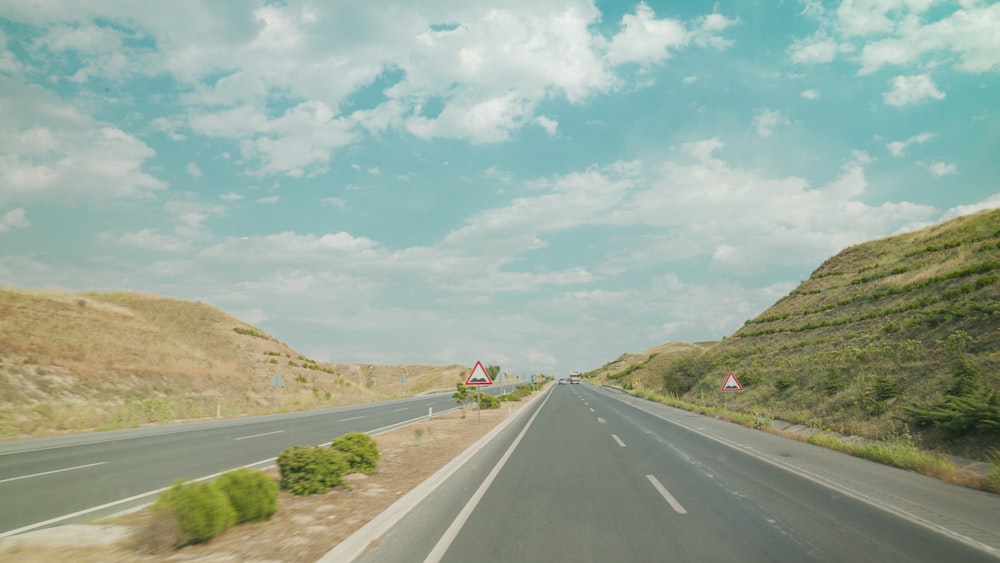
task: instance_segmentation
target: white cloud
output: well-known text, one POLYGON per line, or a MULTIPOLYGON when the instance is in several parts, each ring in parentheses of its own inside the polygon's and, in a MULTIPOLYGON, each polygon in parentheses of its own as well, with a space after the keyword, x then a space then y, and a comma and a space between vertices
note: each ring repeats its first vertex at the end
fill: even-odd
POLYGON ((123 245, 135 248, 160 252, 175 253, 189 252, 193 248, 190 242, 172 235, 166 235, 158 233, 151 229, 146 229, 136 232, 126 233, 117 237, 110 233, 103 233, 102 239, 115 241, 123 245))
POLYGON ((914 18, 899 17, 893 36, 866 44, 858 55, 862 66, 859 74, 870 74, 885 65, 905 66, 917 63, 930 55, 957 56, 956 68, 967 72, 980 73, 990 72, 1000 69, 1000 34, 995 32, 1000 26, 1000 4, 984 5, 975 2, 971 2, 946 17, 929 23, 924 23, 914 18))
POLYGON ((11 73, 20 72, 24 67, 13 53, 6 49, 7 43, 6 35, 2 29, 0 29, 0 72, 4 72, 11 73))
POLYGON ((230 203, 242 200, 243 196, 235 192, 229 192, 222 194, 218 197, 225 201, 230 203))
POLYGON ((77 25, 60 25, 50 28, 44 37, 39 40, 40 44, 53 51, 62 51, 71 50, 86 53, 105 53, 120 49, 122 45, 120 33, 112 28, 86 23, 77 25))
POLYGON ((201 203, 194 201, 182 201, 177 200, 166 202, 164 210, 172 220, 174 233, 185 240, 208 240, 214 237, 204 225, 210 218, 223 215, 225 209, 219 205, 201 203))
POLYGON ((346 207, 346 202, 342 198, 332 197, 327 197, 322 199, 322 202, 327 205, 329 205, 343 209, 346 207))
POLYGON ((772 265, 809 264, 821 260, 852 244, 891 232, 900 226, 932 217, 934 208, 903 202, 871 206, 860 201, 868 188, 863 166, 868 159, 863 155, 853 157, 843 166, 840 176, 823 186, 812 187, 806 179, 797 177, 771 178, 756 171, 732 167, 716 155, 724 146, 717 138, 684 145, 690 160, 666 161, 656 173, 634 188, 628 201, 606 214, 614 224, 655 226, 656 231, 644 237, 634 239, 628 254, 612 259, 623 264, 638 263, 649 264, 699 256, 711 257, 714 270, 737 274, 762 272, 772 265))
POLYGON ((901 107, 919 104, 931 99, 940 100, 945 98, 945 94, 938 89, 928 74, 907 76, 896 76, 892 82, 892 90, 883 94, 884 101, 888 106, 901 107))
POLYGON ((934 176, 939 177, 950 174, 957 174, 957 166, 953 163, 946 163, 938 161, 934 161, 928 165, 928 168, 934 176))
POLYGON ((792 45, 788 48, 788 52, 792 61, 797 64, 808 64, 827 63, 833 61, 841 49, 840 45, 834 40, 830 38, 824 33, 820 33, 807 38, 794 41, 792 45))
POLYGON ((558 122, 554 120, 544 116, 539 116, 535 118, 535 122, 550 135, 556 135, 558 132, 558 122))
POLYGON ((1000 26, 1000 4, 975 0, 949 3, 951 11, 932 15, 930 8, 936 4, 944 6, 935 0, 847 0, 839 3, 837 10, 826 10, 818 3, 808 4, 805 11, 819 22, 820 28, 810 37, 796 41, 787 49, 793 62, 806 64, 831 62, 842 52, 859 52, 855 60, 860 64, 859 75, 871 74, 887 65, 906 67, 926 67, 927 62, 951 64, 961 71, 976 73, 992 72, 1000 68, 1000 34, 995 32, 1000 26))
POLYGON ((276 195, 270 196, 259 198, 255 201, 261 204, 272 205, 277 203, 280 199, 280 197, 276 195))
POLYGON ((17 229, 29 228, 32 224, 27 220, 26 211, 22 208, 15 208, 0 216, 0 234, 8 232, 17 229))
POLYGON ((202 172, 199 167, 195 163, 191 162, 186 167, 188 174, 192 176, 197 178, 202 176, 202 172))
POLYGON ((731 45, 733 41, 719 35, 719 33, 739 23, 738 20, 729 18, 719 13, 713 13, 696 19, 695 23, 690 32, 691 41, 696 45, 702 47, 712 47, 721 50, 731 45))
POLYGON ((942 221, 951 219, 957 217, 994 209, 1000 209, 1000 192, 987 197, 983 200, 973 204, 957 206, 946 211, 941 218, 942 221))
POLYGON ((801 97, 811 100, 820 99, 820 91, 817 89, 810 89, 801 92, 801 97))
POLYGON ((670 50, 684 46, 689 40, 688 33, 683 24, 676 20, 666 19, 656 19, 654 12, 644 1, 637 6, 634 14, 625 14, 622 18, 621 31, 611 39, 607 59, 611 65, 619 65, 625 63, 654 63, 670 57, 670 50))
POLYGON ((791 123, 788 117, 780 111, 767 108, 761 108, 756 110, 753 120, 754 127, 758 135, 765 138, 771 136, 778 125, 787 125, 791 123))
POLYGON ((554 119, 534 114, 542 101, 559 97, 574 104, 623 85, 611 67, 628 62, 653 64, 688 44, 722 49, 731 42, 721 35, 737 21, 716 12, 691 19, 689 23, 657 17, 645 2, 623 17, 615 35, 603 36, 596 25, 602 14, 591 1, 573 0, 557 3, 514 0, 498 5, 447 2, 421 6, 337 3, 306 7, 294 4, 257 6, 248 15, 246 5, 187 5, 182 9, 140 3, 117 6, 113 13, 100 5, 61 6, 21 5, 11 10, 10 17, 51 29, 39 43, 54 51, 74 50, 88 61, 75 78, 82 81, 97 74, 111 77, 131 73, 172 76, 180 85, 179 101, 189 107, 187 113, 167 118, 157 125, 171 140, 185 140, 184 126, 200 135, 238 140, 243 160, 253 173, 303 176, 323 173, 335 150, 357 141, 362 130, 373 134, 399 127, 423 139, 454 138, 479 144, 507 141, 517 129, 533 123, 552 133, 554 119), (380 103, 342 113, 345 100, 377 79, 392 76, 380 103), (141 38, 157 48, 129 47, 125 39, 141 38), (298 100, 298 105, 275 114, 289 100, 298 100), (441 111, 426 112, 428 105, 441 111))
POLYGON ((363 255, 373 256, 378 251, 379 258, 385 258, 384 252, 379 251, 376 243, 364 237, 355 237, 345 232, 318 236, 309 234, 301 235, 288 231, 277 234, 236 238, 228 238, 220 243, 203 249, 200 254, 203 258, 224 262, 242 262, 246 260, 256 261, 260 263, 283 263, 287 264, 312 263, 338 255, 354 255, 359 258, 363 255))
POLYGON ((693 84, 698 81, 698 77, 696 76, 686 76, 682 79, 682 83, 686 86, 693 84))
POLYGON ((4 90, 4 103, 0 105, 0 202, 14 200, 24 201, 95 202, 113 198, 142 196, 166 187, 165 183, 142 171, 143 164, 155 155, 155 151, 135 137, 117 128, 90 118, 52 93, 35 85, 27 85, 17 79, 0 76, 0 90, 4 90))
POLYGON ((892 155, 896 157, 902 156, 906 151, 909 146, 915 143, 920 144, 924 143, 934 138, 936 135, 931 132, 924 132, 911 137, 903 141, 896 141, 888 143, 886 146, 892 155))

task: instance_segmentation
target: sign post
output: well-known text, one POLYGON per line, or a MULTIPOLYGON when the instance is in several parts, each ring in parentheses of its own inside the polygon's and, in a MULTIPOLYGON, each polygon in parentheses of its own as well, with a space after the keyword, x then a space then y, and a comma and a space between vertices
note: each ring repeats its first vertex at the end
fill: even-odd
MULTIPOLYGON (((732 371, 730 371, 725 379, 721 389, 722 392, 729 392, 734 393, 743 391, 743 387, 739 382, 732 371)), ((732 396, 731 410, 732 414, 735 414, 735 393, 732 396)))
POLYGON ((465 382, 465 386, 476 386, 477 392, 477 422, 481 422, 480 395, 479 387, 483 385, 493 385, 493 380, 480 361, 477 361, 475 366, 468 376, 465 382))
POLYGON ((279 373, 276 372, 269 385, 274 389, 274 408, 277 409, 278 405, 278 397, 279 389, 286 386, 279 373))

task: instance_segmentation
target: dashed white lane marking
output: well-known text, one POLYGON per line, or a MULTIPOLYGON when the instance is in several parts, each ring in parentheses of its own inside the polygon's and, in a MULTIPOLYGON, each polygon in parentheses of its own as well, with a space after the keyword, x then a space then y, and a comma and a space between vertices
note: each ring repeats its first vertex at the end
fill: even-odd
POLYGON ((656 489, 678 514, 687 514, 685 509, 656 478, 654 475, 646 475, 647 478, 656 489))
POLYGON ((617 442, 619 446, 623 448, 627 446, 626 445, 617 435, 613 434, 612 433, 612 438, 617 442))
POLYGON ((233 440, 241 440, 253 438, 270 435, 285 432, 285 430, 276 431, 259 434, 252 435, 235 438, 233 440))
POLYGON ((106 461, 104 462, 100 462, 66 468, 32 474, 9 478, 0 481, 0 483, 4 483, 24 479, 36 477, 74 470, 102 465, 107 463, 106 461))

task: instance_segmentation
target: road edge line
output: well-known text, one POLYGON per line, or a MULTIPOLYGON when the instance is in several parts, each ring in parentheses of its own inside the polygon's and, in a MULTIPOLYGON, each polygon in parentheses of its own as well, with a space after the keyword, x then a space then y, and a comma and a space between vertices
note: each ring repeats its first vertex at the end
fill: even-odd
MULTIPOLYGON (((320 558, 316 563, 335 563, 353 561, 363 554, 371 542, 381 537, 422 501, 439 487, 460 468, 512 423, 530 410, 529 408, 520 408, 436 472, 422 482, 320 558)), ((537 395, 523 407, 528 407, 541 395, 537 395)), ((551 388, 544 393, 551 392, 551 388)))

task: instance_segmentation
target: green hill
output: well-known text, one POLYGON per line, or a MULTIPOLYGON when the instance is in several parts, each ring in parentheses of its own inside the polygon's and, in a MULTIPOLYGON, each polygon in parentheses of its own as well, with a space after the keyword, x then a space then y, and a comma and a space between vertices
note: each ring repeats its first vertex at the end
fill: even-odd
POLYGON ((205 304, 134 293, 58 293, 0 289, 0 438, 35 436, 54 432, 115 428, 217 416, 233 416, 341 405, 398 397, 403 393, 399 378, 407 376, 407 395, 435 388, 452 387, 468 373, 464 366, 392 366, 320 363, 301 355, 287 345, 223 312, 205 304), (277 398, 269 383, 278 372, 285 384, 277 398))
POLYGON ((868 438, 911 434, 925 447, 983 460, 1000 453, 1000 239, 1000 209, 959 218, 914 232, 854 245, 826 261, 807 280, 732 335, 714 344, 683 347, 674 345, 625 356, 587 375, 601 381, 629 387, 637 377, 642 386, 701 405, 728 406, 729 394, 719 392, 727 372, 733 371, 745 389, 735 400, 738 411, 868 438))

